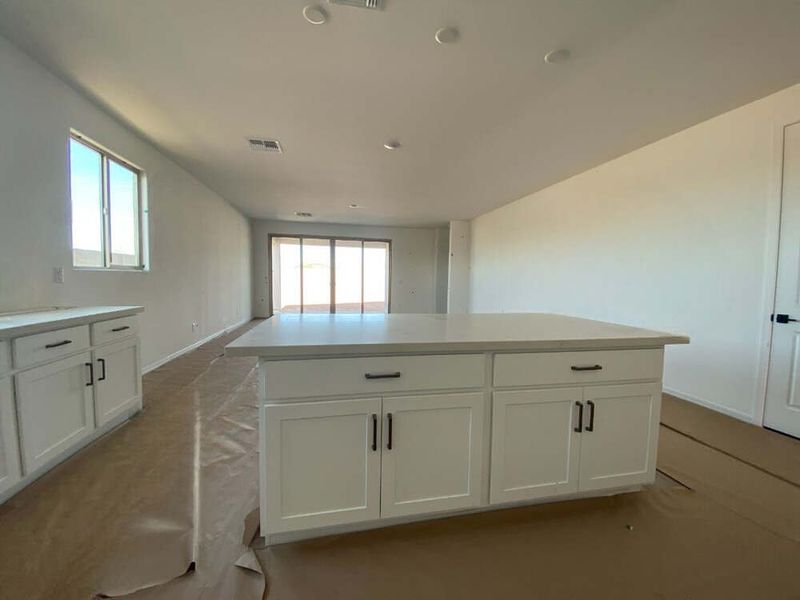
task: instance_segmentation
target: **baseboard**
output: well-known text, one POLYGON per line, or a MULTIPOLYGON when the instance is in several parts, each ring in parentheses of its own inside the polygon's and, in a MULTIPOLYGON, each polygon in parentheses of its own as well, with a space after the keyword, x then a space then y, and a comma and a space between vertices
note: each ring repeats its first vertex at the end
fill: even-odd
POLYGON ((743 421, 753 424, 758 424, 752 415, 741 411, 688 394, 665 386, 663 389, 664 392, 676 397, 705 407, 743 421))
POLYGON ((168 362, 177 358, 220 336, 224 335, 237 328, 251 321, 251 316, 238 322, 228 326, 197 341, 188 346, 170 354, 167 356, 145 366, 142 371, 143 375, 163 365, 168 362))

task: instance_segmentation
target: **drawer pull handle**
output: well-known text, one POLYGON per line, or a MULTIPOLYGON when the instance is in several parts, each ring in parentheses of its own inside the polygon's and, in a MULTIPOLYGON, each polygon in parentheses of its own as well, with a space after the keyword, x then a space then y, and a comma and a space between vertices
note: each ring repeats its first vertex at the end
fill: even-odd
POLYGON ((595 403, 590 400, 585 403, 589 406, 590 411, 589 414, 589 422, 584 431, 589 432, 593 432, 594 430, 595 403))
POLYGON ((583 403, 576 401, 574 405, 578 407, 578 424, 574 427, 573 431, 579 433, 582 431, 583 425, 583 403))
POLYGON ((100 359, 97 359, 100 364, 102 368, 102 373, 100 377, 99 376, 98 381, 102 381, 106 379, 106 360, 102 358, 98 358, 100 359))
POLYGON ((94 366, 93 362, 86 362, 85 365, 89 367, 89 382, 85 384, 87 387, 95 385, 94 384, 94 366))
POLYGON ((574 365, 570 367, 572 371, 598 371, 603 369, 602 365, 597 364, 589 366, 578 366, 574 365))
POLYGON ((365 379, 369 380, 382 379, 388 379, 397 378, 401 377, 402 373, 398 371, 394 372, 386 373, 365 373, 365 379))
POLYGON ((388 425, 388 431, 387 450, 391 450, 392 448, 393 426, 393 422, 392 413, 387 413, 388 425))
POLYGON ((377 414, 372 413, 372 442, 371 447, 372 451, 377 451, 377 414))
POLYGON ((111 329, 112 332, 118 332, 130 329, 130 326, 126 325, 124 326, 122 326, 114 328, 111 329))
POLYGON ((72 340, 64 340, 56 343, 46 344, 45 347, 46 349, 50 349, 59 347, 67 345, 72 343, 72 340))

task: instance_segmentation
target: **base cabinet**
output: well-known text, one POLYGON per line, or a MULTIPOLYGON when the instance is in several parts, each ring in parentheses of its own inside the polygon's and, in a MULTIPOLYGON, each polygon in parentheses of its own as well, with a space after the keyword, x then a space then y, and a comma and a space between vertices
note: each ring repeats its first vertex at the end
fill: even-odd
POLYGON ((102 426, 138 403, 141 397, 141 383, 139 357, 139 346, 137 338, 132 338, 125 341, 110 344, 93 351, 94 366, 96 378, 94 388, 94 409, 97 427, 102 426))
POLYGON ((25 474, 33 471, 92 433, 95 427, 94 420, 91 367, 91 354, 86 352, 16 374, 16 394, 23 465, 25 474))
POLYGON ((483 393, 471 393, 394 398, 346 400, 265 405, 264 410, 264 443, 266 532, 274 533, 337 525, 386 517, 471 507, 479 505, 483 425, 483 393))
POLYGON ((14 406, 14 401, 12 383, 10 377, 0 378, 0 494, 20 481, 22 474, 21 470, 16 423, 16 412, 14 406))

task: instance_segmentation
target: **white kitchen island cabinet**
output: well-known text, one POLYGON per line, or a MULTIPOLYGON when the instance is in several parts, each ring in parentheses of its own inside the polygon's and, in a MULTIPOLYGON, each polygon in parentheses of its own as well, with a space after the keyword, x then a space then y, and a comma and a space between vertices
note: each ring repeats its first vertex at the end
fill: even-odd
POLYGON ((664 345, 689 343, 683 336, 551 314, 468 315, 282 315, 265 321, 226 347, 227 354, 259 357, 260 391, 260 487, 262 530, 269 544, 470 511, 542 501, 632 491, 654 481, 664 345))

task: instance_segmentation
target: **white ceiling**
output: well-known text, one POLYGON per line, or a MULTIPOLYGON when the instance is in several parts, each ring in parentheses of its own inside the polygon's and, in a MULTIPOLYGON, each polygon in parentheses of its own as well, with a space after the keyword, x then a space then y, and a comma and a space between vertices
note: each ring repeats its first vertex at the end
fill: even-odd
POLYGON ((118 115, 249 216, 292 219, 294 211, 311 211, 316 221, 418 225, 472 217, 710 117, 800 81, 800 1, 789 0, 385 0, 386 9, 379 12, 321 3, 331 16, 326 26, 309 25, 300 14, 306 0, 0 0, 0 33, 118 115), (282 155, 250 151, 245 140, 250 134, 278 138, 285 148, 282 155), (433 32, 446 25, 458 26, 462 38, 454 45, 437 45, 433 32), (547 51, 566 46, 574 57, 567 63, 549 66, 541 59, 547 51), (404 146, 395 152, 383 150, 383 142, 396 136, 404 146), (364 205, 359 211, 346 208, 349 202, 364 205))

